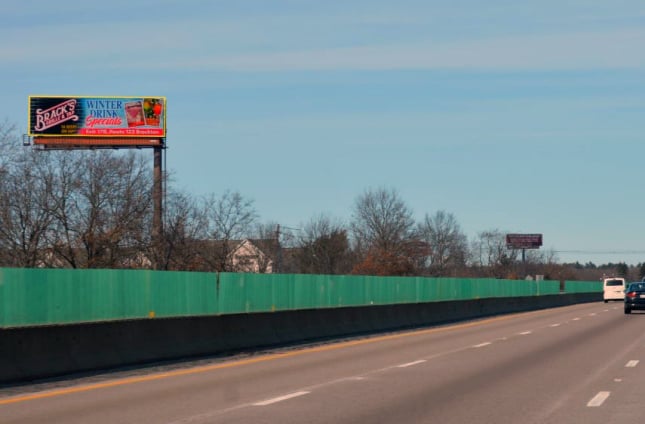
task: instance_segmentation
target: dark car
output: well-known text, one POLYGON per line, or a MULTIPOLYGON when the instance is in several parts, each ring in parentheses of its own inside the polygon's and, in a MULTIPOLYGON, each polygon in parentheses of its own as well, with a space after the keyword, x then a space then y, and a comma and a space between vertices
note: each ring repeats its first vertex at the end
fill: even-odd
POLYGON ((645 310, 645 282, 636 282, 632 283, 629 283, 625 291, 624 304, 624 314, 630 314, 632 310, 645 310))

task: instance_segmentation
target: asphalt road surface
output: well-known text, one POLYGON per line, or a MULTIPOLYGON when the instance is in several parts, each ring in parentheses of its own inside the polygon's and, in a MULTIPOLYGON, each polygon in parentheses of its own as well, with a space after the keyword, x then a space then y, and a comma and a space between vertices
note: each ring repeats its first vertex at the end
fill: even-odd
POLYGON ((496 423, 645 423, 645 313, 623 315, 621 302, 606 304, 598 302, 486 319, 451 325, 274 351, 256 355, 181 365, 168 369, 148 369, 132 374, 108 374, 99 378, 68 380, 55 386, 41 385, 0 390, 0 423, 92 423, 166 423, 496 423))

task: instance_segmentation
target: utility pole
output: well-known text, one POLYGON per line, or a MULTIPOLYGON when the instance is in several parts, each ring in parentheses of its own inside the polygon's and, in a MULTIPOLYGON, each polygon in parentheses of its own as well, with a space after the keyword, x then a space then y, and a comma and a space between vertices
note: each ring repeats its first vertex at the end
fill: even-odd
POLYGON ((281 271, 282 259, 282 251, 280 243, 280 224, 277 224, 276 229, 276 261, 275 266, 274 273, 278 273, 281 271))

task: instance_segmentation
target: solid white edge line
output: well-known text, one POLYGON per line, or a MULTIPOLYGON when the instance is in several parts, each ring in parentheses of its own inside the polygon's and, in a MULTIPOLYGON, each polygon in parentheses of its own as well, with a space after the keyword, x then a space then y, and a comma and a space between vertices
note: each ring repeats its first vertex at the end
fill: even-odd
POLYGON ((627 367, 632 368, 637 366, 639 362, 639 360, 631 360, 624 366, 627 367))
POLYGON ((489 342, 483 342, 485 343, 481 343, 477 345, 472 346, 476 348, 484 347, 492 344, 489 342))
POLYGON ((294 398, 297 397, 305 395, 311 393, 308 391, 298 391, 300 392, 296 392, 282 396, 255 403, 252 405, 257 406, 265 406, 269 405, 294 398))
POLYGON ((593 398, 587 403, 587 407, 600 407, 609 396, 611 392, 605 391, 601 391, 593 398))

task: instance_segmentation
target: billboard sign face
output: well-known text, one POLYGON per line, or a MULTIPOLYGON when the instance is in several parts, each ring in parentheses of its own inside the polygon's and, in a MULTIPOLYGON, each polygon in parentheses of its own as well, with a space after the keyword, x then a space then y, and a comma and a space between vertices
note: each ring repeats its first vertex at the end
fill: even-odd
POLYGON ((542 234, 506 234, 506 242, 507 248, 512 249, 536 249, 542 246, 542 234))
POLYGON ((164 138, 166 134, 166 97, 115 97, 63 96, 29 96, 29 126, 28 135, 34 137, 81 137, 85 138, 102 137, 119 137, 164 138))

